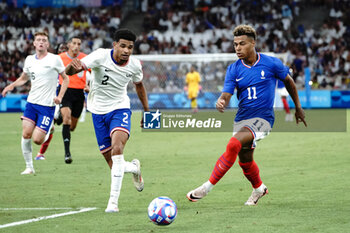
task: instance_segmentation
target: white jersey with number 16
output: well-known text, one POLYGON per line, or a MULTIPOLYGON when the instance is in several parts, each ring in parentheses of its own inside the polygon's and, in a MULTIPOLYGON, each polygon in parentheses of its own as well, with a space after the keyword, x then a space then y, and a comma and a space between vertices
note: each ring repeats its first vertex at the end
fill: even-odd
POLYGON ((59 56, 51 53, 48 53, 45 57, 41 59, 37 59, 36 55, 29 55, 26 59, 24 65, 23 72, 27 74, 31 81, 31 89, 28 96, 27 101, 34 104, 38 104, 44 106, 55 106, 54 99, 56 95, 56 91, 58 80, 58 74, 64 72, 65 68, 62 61, 59 56))
POLYGON ((127 86, 130 81, 137 83, 142 81, 143 76, 141 64, 139 60, 131 56, 129 57, 129 61, 123 65, 118 65, 116 61, 113 58, 113 49, 98 49, 81 60, 85 69, 91 69, 90 91, 88 96, 87 105, 87 109, 94 114, 105 114, 117 109, 130 108, 130 100, 127 94, 127 86))

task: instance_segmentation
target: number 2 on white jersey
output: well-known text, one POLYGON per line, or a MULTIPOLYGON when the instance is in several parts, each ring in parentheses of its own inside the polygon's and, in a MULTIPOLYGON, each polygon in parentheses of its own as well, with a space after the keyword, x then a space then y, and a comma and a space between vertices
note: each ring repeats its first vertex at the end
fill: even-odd
POLYGON ((107 85, 108 84, 107 81, 108 81, 110 77, 106 75, 104 76, 103 77, 103 81, 102 79, 101 85, 107 85))
POLYGON ((249 87, 247 88, 248 92, 248 97, 249 101, 251 99, 257 99, 256 92, 256 87, 249 87), (253 96, 251 95, 252 93, 253 91, 253 96))

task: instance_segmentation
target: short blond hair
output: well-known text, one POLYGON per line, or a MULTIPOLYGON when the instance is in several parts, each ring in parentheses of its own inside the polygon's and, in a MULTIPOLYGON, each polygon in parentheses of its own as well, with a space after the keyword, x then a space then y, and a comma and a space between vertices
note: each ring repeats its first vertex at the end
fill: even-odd
POLYGON ((255 29, 252 26, 248 25, 240 25, 238 26, 234 29, 233 34, 235 36, 241 36, 246 35, 246 36, 251 38, 255 40, 256 40, 257 36, 255 29))
POLYGON ((34 37, 34 41, 36 37, 37 36, 46 36, 48 39, 49 41, 49 37, 47 33, 42 31, 38 31, 40 32, 35 32, 34 37))

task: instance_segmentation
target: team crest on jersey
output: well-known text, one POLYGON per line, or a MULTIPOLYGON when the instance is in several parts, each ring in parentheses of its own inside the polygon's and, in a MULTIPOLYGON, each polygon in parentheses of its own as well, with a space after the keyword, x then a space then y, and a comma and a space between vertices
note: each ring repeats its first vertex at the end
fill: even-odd
POLYGON ((263 76, 266 74, 265 73, 262 69, 261 74, 261 79, 265 79, 267 77, 263 76))

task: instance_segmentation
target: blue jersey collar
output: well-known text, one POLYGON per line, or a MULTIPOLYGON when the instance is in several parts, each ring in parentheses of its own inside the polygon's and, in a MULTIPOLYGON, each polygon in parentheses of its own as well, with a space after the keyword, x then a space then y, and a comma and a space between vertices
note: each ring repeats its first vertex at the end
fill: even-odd
POLYGON ((112 58, 113 63, 119 66, 123 66, 122 67, 127 65, 129 63, 130 57, 129 57, 128 61, 124 64, 119 64, 113 57, 113 55, 114 49, 112 49, 110 54, 111 56, 111 60, 112 58))
POLYGON ((113 58, 113 55, 114 49, 112 49, 110 54, 111 56, 112 61, 117 65, 119 65, 117 61, 113 58))

